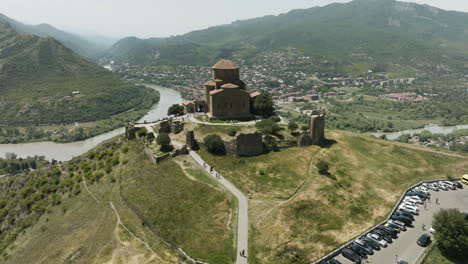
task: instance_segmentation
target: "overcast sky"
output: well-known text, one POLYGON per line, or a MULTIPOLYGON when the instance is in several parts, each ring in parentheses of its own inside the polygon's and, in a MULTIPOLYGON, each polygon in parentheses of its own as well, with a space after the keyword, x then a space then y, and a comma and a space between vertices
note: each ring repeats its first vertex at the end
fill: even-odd
MULTIPOLYGON (((334 2, 349 2, 349 0, 238 0, 232 1, 216 0, 0 0, 0 12, 21 22, 32 24, 47 23, 62 29, 79 33, 93 33, 105 36, 120 37, 128 36, 149 37, 163 37, 182 34, 191 31, 217 25, 231 23, 232 21, 257 17, 267 15, 284 13, 293 9, 306 8, 318 5, 322 6, 334 2)), ((468 12, 468 0, 414 0, 410 2, 423 3, 445 9, 463 11, 468 12)))

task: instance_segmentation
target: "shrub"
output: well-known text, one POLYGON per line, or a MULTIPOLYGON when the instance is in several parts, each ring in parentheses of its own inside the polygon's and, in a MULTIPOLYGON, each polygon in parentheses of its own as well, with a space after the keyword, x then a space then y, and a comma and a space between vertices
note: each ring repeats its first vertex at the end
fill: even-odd
POLYGON ((438 242, 438 246, 441 251, 444 255, 456 258, 464 259, 468 258, 468 253, 465 251, 468 247, 468 225, 465 220, 463 214, 457 209, 442 209, 434 215, 433 220, 433 226, 436 231, 435 237, 438 242))
POLYGON ((278 124, 269 119, 267 119, 259 122, 255 125, 257 129, 259 129, 263 134, 272 135, 277 134, 281 128, 280 128, 278 124))
POLYGON ((204 143, 210 153, 217 155, 224 155, 226 154, 226 150, 224 144, 224 143, 219 135, 214 134, 210 134, 204 138, 204 143))
POLYGON ((237 132, 236 129, 232 128, 230 128, 228 132, 228 135, 233 137, 236 136, 237 132))
POLYGON ((166 133, 160 133, 157 138, 156 140, 157 144, 161 146, 161 151, 170 151, 171 147, 171 140, 168 134, 166 133))
POLYGON ((288 123, 288 129, 292 132, 298 129, 298 127, 299 127, 297 123, 293 121, 292 121, 288 123))
POLYGON ((277 116, 272 116, 268 119, 276 123, 280 122, 282 120, 277 116))
POLYGON ((330 167, 328 162, 324 160, 319 160, 316 165, 316 166, 318 169, 320 174, 323 175, 330 175, 329 172, 329 167, 330 167))
POLYGON ((168 110, 168 115, 180 116, 184 114, 184 110, 183 106, 182 106, 178 104, 175 104, 171 106, 168 110))
POLYGON ((263 93, 256 98, 253 106, 253 110, 255 114, 260 115, 264 117, 268 117, 273 115, 275 110, 273 101, 271 96, 267 93, 263 93))

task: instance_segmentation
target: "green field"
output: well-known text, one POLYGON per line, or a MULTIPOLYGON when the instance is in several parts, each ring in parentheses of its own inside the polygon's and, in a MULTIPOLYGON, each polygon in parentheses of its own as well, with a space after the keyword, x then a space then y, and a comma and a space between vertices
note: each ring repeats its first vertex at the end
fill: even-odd
POLYGON ((310 147, 306 148, 290 148, 256 157, 213 156, 202 149, 200 155, 244 192, 252 197, 250 202, 251 236, 250 263, 299 263, 314 260, 319 258, 385 218, 406 188, 422 180, 452 177, 458 177, 468 170, 468 159, 413 146, 392 143, 361 135, 337 131, 327 131, 327 137, 335 143, 329 148, 310 147), (316 164, 320 160, 327 160, 331 165, 330 176, 319 175, 316 164))
POLYGON ((182 248, 193 258, 211 263, 232 263, 235 258, 235 237, 236 201, 188 157, 182 157, 165 161, 157 165, 152 164, 143 152, 143 146, 137 141, 125 142, 121 136, 102 144, 88 153, 54 168, 4 178, 0 180, 0 206, 8 211, 1 210, 0 224, 15 223, 2 230, 0 243, 8 249, 2 249, 0 262, 5 263, 172 263, 178 260, 177 248, 182 248), (21 205, 31 203, 32 211, 21 205), (48 188, 33 188, 39 184, 48 188))

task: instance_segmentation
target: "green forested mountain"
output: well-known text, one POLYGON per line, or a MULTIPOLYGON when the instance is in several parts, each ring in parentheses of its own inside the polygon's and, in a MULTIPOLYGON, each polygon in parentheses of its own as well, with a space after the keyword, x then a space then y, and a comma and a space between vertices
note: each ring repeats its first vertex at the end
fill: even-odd
POLYGON ((95 64, 90 62, 52 38, 41 38, 31 34, 17 33, 8 23, 0 23, 0 113, 0 125, 11 125, 65 123, 91 121, 107 118, 112 115, 129 110, 140 104, 147 91, 124 83, 117 76, 95 64))
POLYGON ((33 34, 37 36, 45 38, 47 37, 51 37, 57 40, 67 47, 73 50, 83 56, 90 57, 98 53, 102 48, 98 44, 88 40, 82 37, 60 30, 48 24, 30 25, 24 24, 8 17, 0 13, 0 22, 5 22, 11 25, 14 30, 20 33, 26 33, 33 34))
POLYGON ((202 63, 208 65, 220 58, 237 54, 250 59, 262 51, 296 49, 307 55, 339 65, 351 65, 355 63, 366 63, 377 68, 383 68, 391 66, 408 65, 415 67, 425 68, 437 65, 450 68, 463 66, 468 53, 468 13, 447 11, 428 6, 391 0, 356 0, 346 4, 332 4, 327 6, 293 11, 285 14, 235 22, 231 24, 214 27, 158 41, 151 40, 125 39, 116 44, 108 53, 111 58, 132 63, 145 64, 162 64, 167 62, 166 58, 173 58, 172 63, 197 64, 202 63), (146 45, 145 49, 139 48, 146 45))

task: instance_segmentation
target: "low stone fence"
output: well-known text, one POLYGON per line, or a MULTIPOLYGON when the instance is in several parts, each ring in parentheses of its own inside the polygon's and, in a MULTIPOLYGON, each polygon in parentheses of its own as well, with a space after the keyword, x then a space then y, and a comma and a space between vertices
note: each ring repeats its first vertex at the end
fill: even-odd
POLYGON ((357 238, 358 238, 368 233, 373 230, 380 225, 384 224, 385 223, 390 219, 391 215, 395 212, 402 201, 408 192, 414 188, 420 186, 424 183, 431 183, 441 181, 457 181, 457 179, 437 179, 439 180, 434 180, 422 181, 406 189, 405 191, 396 204, 393 209, 385 220, 381 222, 369 229, 363 233, 350 240, 345 243, 340 247, 327 255, 318 260, 314 262, 311 262, 311 264, 317 264, 323 261, 329 260, 339 255, 344 248, 351 242, 357 238))
POLYGON ((187 254, 180 248, 178 248, 178 253, 179 251, 180 256, 189 262, 193 264, 209 264, 201 261, 194 260, 193 258, 192 258, 187 254))
POLYGON ((186 145, 185 145, 181 147, 183 148, 176 149, 173 151, 169 153, 159 156, 155 155, 153 151, 146 147, 145 147, 144 151, 145 153, 151 161, 152 162, 155 164, 157 164, 166 159, 170 157, 176 157, 180 155, 187 155, 189 152, 186 145))

